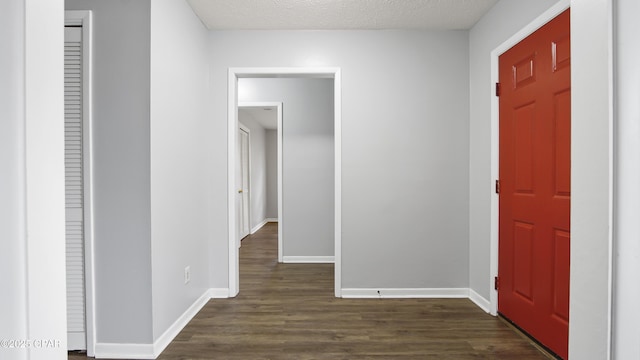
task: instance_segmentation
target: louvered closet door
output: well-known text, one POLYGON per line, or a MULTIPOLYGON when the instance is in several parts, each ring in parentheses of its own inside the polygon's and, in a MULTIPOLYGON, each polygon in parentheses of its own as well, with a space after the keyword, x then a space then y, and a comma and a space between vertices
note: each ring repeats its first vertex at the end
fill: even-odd
POLYGON ((82 56, 81 27, 65 27, 65 178, 66 212, 66 257, 68 350, 86 350, 85 292, 84 247, 84 228, 83 159, 82 74, 82 56))

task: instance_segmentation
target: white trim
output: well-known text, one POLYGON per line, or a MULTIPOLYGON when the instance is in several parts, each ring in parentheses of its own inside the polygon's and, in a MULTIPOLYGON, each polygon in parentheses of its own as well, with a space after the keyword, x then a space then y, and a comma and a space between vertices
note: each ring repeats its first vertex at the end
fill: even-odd
POLYGON ((203 293, 203 295, 199 298, 179 317, 176 320, 165 332, 156 339, 153 345, 153 353, 155 357, 159 356, 170 343, 207 303, 212 297, 212 290, 208 290, 203 293))
MULTIPOLYGON (((614 67, 618 70, 614 63, 614 42, 618 40, 614 35, 614 24, 617 20, 614 16, 614 0, 608 0, 606 4, 607 31, 608 43, 607 41, 608 72, 607 76, 608 80, 608 129, 609 133, 608 140, 608 160, 609 164, 608 169, 608 215, 607 238, 608 244, 607 248, 608 252, 607 260, 607 302, 606 323, 607 327, 606 348, 607 360, 612 359, 614 355, 617 355, 613 342, 613 333, 614 321, 613 311, 615 294, 614 281, 614 267, 621 260, 619 255, 614 255, 614 233, 622 229, 614 225, 614 220, 617 220, 619 215, 614 207, 614 187, 620 185, 613 182, 618 180, 617 175, 619 174, 614 175, 615 162, 619 160, 615 151, 618 144, 618 140, 614 134, 617 127, 616 107, 618 103, 617 95, 614 86, 618 84, 614 81, 614 67), (614 256, 618 258, 614 260, 614 256)), ((618 54, 616 54, 615 60, 618 60, 618 54)), ((633 185, 637 187, 638 183, 633 185)), ((615 191, 619 191, 616 187, 615 191)))
POLYGON ((256 77, 265 78, 276 77, 299 78, 326 78, 328 79, 335 78, 335 73, 339 71, 339 68, 335 67, 241 67, 233 68, 233 67, 228 70, 233 73, 239 78, 251 78, 256 77))
MULTIPOLYGON (((614 0, 597 1, 574 1, 571 16, 571 82, 572 86, 571 101, 573 121, 571 128, 571 229, 569 358, 574 359, 614 359, 629 358, 618 354, 612 346, 612 283, 612 264, 618 264, 619 255, 613 253, 613 233, 617 235, 620 229, 613 227, 612 221, 620 215, 612 206, 613 189, 619 190, 613 180, 613 164, 619 160, 613 153, 614 137, 613 131, 619 124, 612 113, 618 98, 613 88, 613 70, 619 75, 624 74, 613 63, 613 44, 621 44, 613 36, 615 17, 613 10, 614 0)), ((637 333, 632 335, 636 349, 639 337, 637 333)))
POLYGON ((228 118, 227 131, 228 129, 227 150, 227 176, 228 194, 227 198, 228 204, 228 250, 229 254, 228 263, 228 274, 229 296, 234 297, 239 293, 239 253, 236 244, 237 233, 235 196, 236 196, 235 168, 236 164, 237 126, 238 122, 237 105, 237 74, 229 68, 228 77, 228 102, 227 106, 228 118))
POLYGON ((250 234, 254 234, 258 231, 265 225, 269 222, 267 221, 269 220, 265 219, 264 220, 251 229, 251 230, 250 234))
POLYGON ((637 276, 640 272, 640 241, 640 224, 637 220, 637 216, 640 212, 640 144, 640 129, 637 125, 640 114, 640 108, 637 100, 640 96, 640 71, 637 66, 640 61, 640 52, 637 47, 623 45, 632 42, 640 31, 640 25, 635 18, 640 12, 640 3, 635 0, 621 0, 616 2, 614 15, 617 19, 614 30, 616 34, 614 41, 615 47, 615 72, 613 93, 615 100, 615 148, 614 155, 616 159, 613 185, 615 190, 614 201, 615 206, 613 210, 615 215, 613 227, 615 237, 613 241, 615 255, 613 288, 612 342, 610 346, 615 356, 625 359, 640 359, 640 347, 637 342, 640 337, 640 314, 637 310, 637 305, 640 301, 640 285, 637 280, 637 276))
POLYGON ((272 107, 276 107, 282 104, 282 102, 270 101, 239 101, 237 107, 240 108, 259 108, 272 107))
POLYGON ((283 256, 283 263, 335 263, 335 257, 333 256, 283 256))
POLYGON ((491 191, 491 219, 490 242, 490 274, 487 284, 490 290, 490 314, 497 315, 498 305, 498 294, 493 285, 494 277, 498 275, 498 242, 499 206, 499 198, 494 189, 494 181, 499 178, 499 99, 494 95, 495 85, 499 79, 499 56, 511 48, 564 11, 570 7, 570 0, 561 0, 516 33, 507 40, 497 47, 491 53, 491 82, 487 84, 490 89, 488 93, 490 97, 491 111, 491 178, 487 179, 488 183, 487 191, 491 191))
POLYGON ((154 344, 132 344, 110 343, 95 343, 95 358, 98 359, 154 359, 158 356, 154 355, 154 344))
POLYGON ((86 328, 84 332, 67 332, 67 346, 69 351, 86 350, 87 344, 86 346, 87 339, 86 328))
POLYGON ((92 16, 91 10, 65 10, 65 26, 83 26, 86 24, 90 23, 92 16))
POLYGON ((93 178, 92 123, 92 58, 92 13, 89 9, 79 11, 65 11, 65 26, 82 26, 83 88, 83 138, 84 194, 84 218, 85 272, 85 314, 86 350, 89 357, 94 356, 96 343, 95 304, 95 265, 94 243, 93 178))
POLYGON ((224 291, 228 294, 227 289, 214 289, 213 288, 205 291, 174 323, 152 344, 132 344, 110 343, 95 343, 95 358, 132 359, 130 358, 141 359, 156 359, 185 327, 207 303, 218 294, 224 291))
POLYGON ((252 227, 251 234, 257 233, 256 232, 258 231, 264 226, 268 223, 274 223, 272 222, 278 223, 278 219, 276 218, 265 218, 265 219, 253 228, 252 227))
POLYGON ((229 298, 230 296, 230 292, 228 288, 210 288, 209 291, 211 299, 225 298, 229 298))
POLYGON ((283 105, 281 101, 277 108, 277 188, 278 196, 277 200, 278 206, 278 219, 280 220, 278 228, 278 262, 282 264, 284 253, 284 223, 283 219, 284 207, 283 170, 283 105))
MULTIPOLYGON (((230 296, 236 296, 239 291, 239 262, 238 251, 234 245, 236 234, 235 223, 236 219, 234 195, 235 191, 235 153, 236 141, 235 130, 237 126, 237 79, 251 77, 279 77, 334 78, 334 154, 335 158, 334 167, 334 194, 335 198, 334 205, 335 253, 334 286, 335 296, 340 298, 341 292, 341 197, 341 122, 341 73, 339 68, 335 67, 300 68, 288 67, 263 67, 259 68, 228 68, 228 86, 227 121, 228 137, 227 141, 228 207, 228 230, 229 234, 228 243, 229 254, 228 265, 229 286, 230 296)), ((283 204, 279 204, 279 219, 282 225, 283 218, 281 213, 283 204)), ((279 108, 279 118, 281 118, 281 108, 279 108)), ((279 251, 283 248, 279 245, 279 251)))
POLYGON ((334 253, 335 261, 334 272, 335 282, 334 293, 336 297, 342 296, 342 271, 341 273, 342 265, 342 209, 342 161, 342 119, 341 115, 342 111, 341 78, 341 71, 339 68, 335 70, 334 77, 334 133, 335 152, 334 153, 334 169, 335 173, 334 198, 335 207, 334 212, 334 232, 335 242, 334 253))
POLYGON ((469 288, 346 288, 342 290, 342 298, 469 298, 469 288))
POLYGON ((486 299, 472 289, 469 289, 469 293, 468 298, 481 309, 488 313, 490 313, 491 308, 491 304, 489 300, 486 299))
MULTIPOLYGON (((229 290, 225 288, 210 288, 187 309, 153 344, 95 343, 95 358, 132 359, 156 359, 182 330, 211 299, 222 298, 228 298, 229 290)), ((474 291, 467 288, 351 288, 342 290, 342 298, 384 298, 388 299, 399 298, 468 298, 481 309, 488 312, 488 301, 480 296, 474 291)), ((331 257, 284 257, 288 258, 307 259, 318 258, 333 258, 331 257)), ((318 261, 301 261, 305 262, 320 262, 318 261)))

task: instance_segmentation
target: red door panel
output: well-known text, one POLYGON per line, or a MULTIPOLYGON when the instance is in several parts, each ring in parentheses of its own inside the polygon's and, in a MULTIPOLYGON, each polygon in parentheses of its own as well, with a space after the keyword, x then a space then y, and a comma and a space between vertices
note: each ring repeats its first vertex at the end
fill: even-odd
POLYGON ((501 313, 558 355, 566 359, 568 354, 570 229, 570 142, 571 120, 569 9, 505 53, 499 58, 501 91, 500 98, 500 178, 499 269, 500 287, 498 291, 498 308, 501 313))

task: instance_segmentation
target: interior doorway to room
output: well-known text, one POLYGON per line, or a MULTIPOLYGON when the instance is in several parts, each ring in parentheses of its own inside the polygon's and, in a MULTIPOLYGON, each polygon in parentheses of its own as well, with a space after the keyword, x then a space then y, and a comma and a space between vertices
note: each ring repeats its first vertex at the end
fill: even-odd
MULTIPOLYGON (((238 107, 238 121, 240 125, 240 130, 249 134, 249 179, 243 180, 249 183, 249 224, 243 232, 239 230, 240 238, 244 238, 248 234, 253 234, 268 223, 273 222, 279 222, 278 231, 278 261, 282 262, 281 230, 282 226, 280 211, 282 202, 281 195, 281 166, 281 134, 279 130, 282 122, 282 102, 239 102, 238 107)), ((241 210, 239 210, 238 224, 245 220, 240 218, 241 210)), ((242 151, 238 150, 238 160, 243 156, 242 151)), ((241 175, 237 173, 237 182, 241 175)), ((239 145, 243 139, 239 138, 239 145)), ((247 188, 247 184, 243 188, 247 188)))
POLYGON ((237 219, 238 227, 238 247, 242 246, 240 241, 251 233, 251 206, 250 202, 251 194, 251 183, 250 178, 251 174, 250 153, 250 129, 239 122, 238 132, 237 155, 236 179, 238 191, 237 200, 236 199, 238 215, 237 219))
POLYGON ((570 233, 571 106, 571 78, 569 9, 558 16, 500 56, 499 61, 499 144, 499 245, 497 290, 499 312, 563 359, 568 357, 570 233))
MULTIPOLYGON (((239 81, 247 79, 315 79, 331 81, 330 92, 323 94, 330 98, 332 104, 330 113, 331 137, 331 169, 322 176, 329 179, 331 193, 323 199, 330 199, 330 210, 323 212, 330 214, 330 232, 329 236, 331 256, 292 256, 288 258, 283 249, 288 244, 280 242, 287 235, 279 236, 279 259, 284 262, 328 262, 329 258, 335 265, 335 283, 336 295, 340 296, 340 231, 341 227, 340 218, 341 185, 340 180, 340 122, 340 74, 337 68, 268 68, 234 69, 229 70, 229 112, 228 125, 229 133, 228 140, 230 168, 228 170, 229 184, 236 184, 236 176, 235 165, 237 161, 238 151, 230 151, 237 149, 238 107, 239 102, 254 101, 279 101, 283 99, 255 98, 248 98, 239 93, 239 81)), ((238 237, 237 224, 237 208, 235 199, 238 189, 234 186, 229 188, 229 242, 229 296, 236 296, 239 291, 239 264, 238 249, 235 245, 238 237)), ((292 228, 296 221, 288 222, 285 211, 288 202, 281 199, 288 193, 295 197, 304 198, 306 194, 319 193, 315 188, 287 188, 283 183, 283 161, 279 161, 278 195, 279 199, 278 210, 279 232, 292 228)), ((295 137, 287 138, 279 127, 279 157, 288 156, 292 158, 300 155, 296 151, 286 152, 282 144, 296 144, 295 137)), ((319 162, 310 160, 298 170, 309 175, 313 170, 305 167, 319 162)), ((283 101, 282 112, 286 113, 293 108, 283 101)), ((309 147, 313 147, 315 141, 311 136, 304 143, 309 147)), ((290 211, 290 214, 302 213, 305 211, 290 211)), ((321 201, 310 204, 323 205, 321 201)), ((309 110, 309 115, 317 112, 309 110)), ((290 210, 293 203, 289 202, 290 210)), ((326 148, 326 141, 322 145, 326 148)))
POLYGON ((333 263, 334 246, 333 241, 333 184, 334 138, 333 79, 282 78, 238 78, 238 96, 239 100, 238 119, 240 124, 247 126, 251 132, 252 157, 251 164, 251 208, 252 228, 265 224, 260 219, 266 219, 268 193, 277 192, 280 226, 278 226, 279 262, 288 263, 333 263), (246 107, 247 101, 260 103, 264 100, 281 103, 285 113, 284 126, 280 126, 278 146, 270 146, 271 151, 277 147, 281 150, 279 154, 266 152, 266 131, 260 123, 261 117, 272 113, 272 108, 246 107), (265 172, 265 159, 265 155, 278 157, 279 169, 277 178, 279 186, 273 185, 265 190, 265 172))

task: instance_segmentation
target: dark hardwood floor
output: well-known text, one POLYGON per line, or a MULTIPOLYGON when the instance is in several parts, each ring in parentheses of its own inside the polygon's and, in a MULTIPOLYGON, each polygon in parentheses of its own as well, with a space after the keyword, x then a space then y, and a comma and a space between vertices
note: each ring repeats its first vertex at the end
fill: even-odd
MULTIPOLYGON (((240 253, 240 293, 236 298, 211 300, 166 349, 158 359, 163 360, 212 359, 297 359, 493 359, 507 359, 530 360, 548 358, 527 339, 518 334, 503 321, 484 312, 467 299, 339 299, 334 297, 333 264, 277 264, 277 224, 270 223, 255 234, 244 239, 240 253)), ((69 359, 83 359, 75 355, 70 355, 69 359)))

